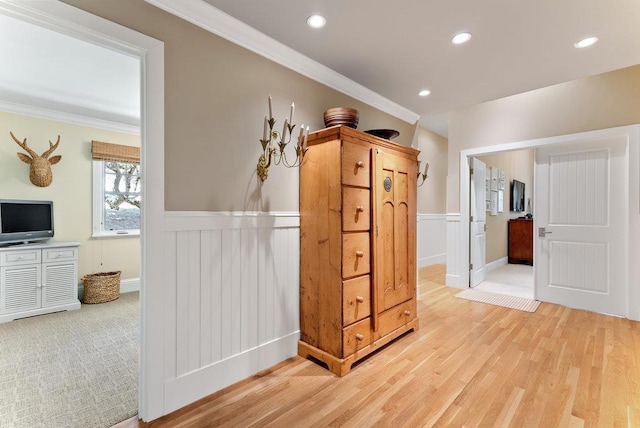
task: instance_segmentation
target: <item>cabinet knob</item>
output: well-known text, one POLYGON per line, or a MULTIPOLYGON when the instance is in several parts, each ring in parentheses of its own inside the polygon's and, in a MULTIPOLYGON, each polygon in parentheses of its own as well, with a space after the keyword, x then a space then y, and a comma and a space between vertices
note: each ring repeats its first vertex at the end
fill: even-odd
POLYGON ((411 312, 407 310, 405 310, 404 313, 405 316, 410 316, 411 314, 411 312))
POLYGON ((356 211, 359 212, 364 212, 364 207, 360 205, 356 207, 356 211))
POLYGON ((364 338, 365 337, 361 334, 359 333, 355 335, 355 337, 358 341, 362 341, 364 338))
POLYGON ((355 253, 357 257, 364 257, 364 253, 361 251, 356 251, 356 253, 355 253))
POLYGON ((364 297, 360 296, 357 296, 356 299, 357 302, 362 303, 364 302, 364 297))
POLYGON ((356 167, 359 168, 364 168, 364 162, 362 161, 357 161, 356 163, 356 167))

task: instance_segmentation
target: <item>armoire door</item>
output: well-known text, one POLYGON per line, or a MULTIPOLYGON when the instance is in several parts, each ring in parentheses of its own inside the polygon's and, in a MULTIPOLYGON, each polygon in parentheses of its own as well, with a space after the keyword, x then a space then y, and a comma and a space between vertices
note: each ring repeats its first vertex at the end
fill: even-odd
POLYGON ((374 214, 373 241, 374 263, 375 313, 382 312, 415 297, 416 271, 415 259, 416 255, 416 180, 417 164, 415 160, 411 160, 377 148, 374 152, 373 203, 374 214))

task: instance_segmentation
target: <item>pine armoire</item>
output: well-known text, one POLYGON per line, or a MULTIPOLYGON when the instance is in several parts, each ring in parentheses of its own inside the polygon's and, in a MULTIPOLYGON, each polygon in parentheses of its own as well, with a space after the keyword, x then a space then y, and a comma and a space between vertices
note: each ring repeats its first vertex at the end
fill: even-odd
POLYGON ((300 169, 300 339, 297 353, 304 358, 312 357, 326 364, 333 373, 342 376, 349 372, 353 363, 407 332, 419 329, 416 308, 416 188, 418 151, 344 126, 336 126, 308 134, 308 148, 300 169))

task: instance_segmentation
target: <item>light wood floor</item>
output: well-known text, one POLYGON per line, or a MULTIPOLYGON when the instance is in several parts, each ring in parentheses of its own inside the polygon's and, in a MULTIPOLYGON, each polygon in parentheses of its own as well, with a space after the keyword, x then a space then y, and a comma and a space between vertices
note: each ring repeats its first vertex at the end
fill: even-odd
POLYGON ((297 357, 149 424, 143 424, 134 419, 123 423, 120 427, 140 427, 269 426, 273 427, 466 426, 561 427, 577 426, 594 427, 640 427, 640 323, 618 318, 543 303, 535 314, 454 298, 458 290, 444 287, 445 267, 439 264, 420 271, 419 300, 420 331, 406 335, 363 361, 343 378, 338 378, 315 363, 297 357))

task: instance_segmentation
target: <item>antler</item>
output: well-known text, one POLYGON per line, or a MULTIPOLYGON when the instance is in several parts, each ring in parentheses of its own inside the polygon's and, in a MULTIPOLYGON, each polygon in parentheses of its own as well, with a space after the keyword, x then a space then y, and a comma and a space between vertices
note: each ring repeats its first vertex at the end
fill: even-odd
POLYGON ((46 159, 47 159, 50 154, 58 147, 60 140, 60 135, 58 135, 55 145, 49 140, 50 148, 42 154, 42 157, 46 159))
POLYGON ((28 147, 27 143, 27 139, 25 138, 23 142, 20 142, 14 135, 10 130, 10 134, 15 142, 26 151, 35 159, 35 158, 39 156, 33 150, 28 147))

